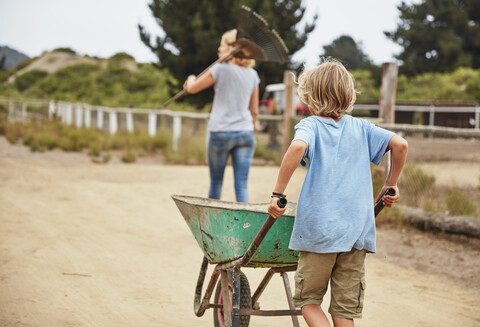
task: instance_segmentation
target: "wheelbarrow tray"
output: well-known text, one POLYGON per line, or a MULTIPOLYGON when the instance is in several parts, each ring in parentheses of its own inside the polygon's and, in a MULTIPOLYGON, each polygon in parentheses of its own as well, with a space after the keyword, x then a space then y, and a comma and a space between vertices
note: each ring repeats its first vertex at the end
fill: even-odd
MULTIPOLYGON (((233 261, 243 256, 268 217, 268 203, 257 204, 230 202, 190 196, 172 195, 173 199, 209 263, 216 264, 233 261)), ((298 252, 289 249, 288 246, 293 227, 296 205, 295 203, 288 203, 286 214, 277 219, 250 261, 246 267, 277 267, 295 265, 298 261, 298 252)))

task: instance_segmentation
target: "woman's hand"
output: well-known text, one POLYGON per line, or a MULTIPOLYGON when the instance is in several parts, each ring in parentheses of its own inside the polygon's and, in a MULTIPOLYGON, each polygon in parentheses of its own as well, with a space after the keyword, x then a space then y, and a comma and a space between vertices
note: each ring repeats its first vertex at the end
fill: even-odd
POLYGON ((214 84, 214 80, 212 75, 210 71, 207 71, 207 72, 200 75, 198 77, 194 75, 190 75, 186 80, 183 85, 183 89, 188 93, 190 94, 194 94, 199 92, 213 85, 214 84))
POLYGON ((196 80, 196 76, 194 75, 190 75, 186 80, 183 85, 183 89, 188 93, 190 93, 189 90, 192 86, 192 85, 195 81, 196 80))

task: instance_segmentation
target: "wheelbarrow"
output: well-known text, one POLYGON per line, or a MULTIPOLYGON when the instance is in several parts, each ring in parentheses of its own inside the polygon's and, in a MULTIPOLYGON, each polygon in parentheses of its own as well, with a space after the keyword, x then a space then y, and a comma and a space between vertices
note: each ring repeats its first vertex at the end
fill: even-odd
MULTIPOLYGON (((298 259, 298 252, 289 249, 288 246, 293 227, 296 209, 296 203, 290 203, 284 215, 275 220, 267 213, 268 204, 255 204, 231 202, 181 195, 171 195, 203 252, 204 256, 196 286, 194 298, 194 313, 200 318, 208 308, 214 309, 213 315, 215 327, 248 327, 251 316, 291 316, 293 326, 299 327, 297 315, 301 315, 301 310, 296 310, 293 303, 291 288, 287 272, 296 271, 298 259), (277 310, 260 310, 259 299, 273 276, 278 273, 282 277, 289 309, 277 310), (269 268, 252 296, 247 276, 240 269, 244 267, 269 268), (202 299, 202 291, 209 263, 216 265, 202 299), (215 293, 213 303, 210 302, 217 280, 218 284, 215 293)), ((383 207, 381 202, 376 204, 375 212, 376 216, 383 207)), ((279 206, 286 206, 286 199, 280 199, 279 206)))

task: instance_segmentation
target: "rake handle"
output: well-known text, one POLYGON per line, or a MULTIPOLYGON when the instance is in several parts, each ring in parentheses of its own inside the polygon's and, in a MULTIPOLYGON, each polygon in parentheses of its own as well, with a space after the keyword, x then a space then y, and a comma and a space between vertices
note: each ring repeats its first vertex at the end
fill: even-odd
MULTIPOLYGON (((220 63, 227 61, 228 61, 237 53, 241 50, 241 47, 234 47, 229 53, 218 59, 201 72, 197 77, 197 78, 203 75, 212 68, 215 64, 220 63)), ((185 95, 186 91, 183 89, 164 103, 163 105, 162 103, 162 108, 165 108, 170 104, 178 99, 184 95, 185 95)))

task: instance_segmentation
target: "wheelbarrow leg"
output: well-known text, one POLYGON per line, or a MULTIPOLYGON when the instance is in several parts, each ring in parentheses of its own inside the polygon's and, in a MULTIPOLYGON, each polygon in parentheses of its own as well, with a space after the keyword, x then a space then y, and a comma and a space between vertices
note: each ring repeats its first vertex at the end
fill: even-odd
MULTIPOLYGON (((289 309, 293 311, 295 310, 295 307, 293 302, 292 293, 290 286, 289 280, 288 276, 286 272, 281 272, 281 275, 284 283, 289 309)), ((298 319, 296 315, 292 315, 291 318, 292 318, 292 322, 294 327, 299 327, 299 323, 298 319)))
POLYGON ((226 270, 221 270, 220 275, 221 273, 221 286, 223 301, 224 322, 226 327, 232 327, 232 317, 230 303, 230 297, 228 283, 228 274, 226 270))
POLYGON ((239 327, 240 325, 240 273, 238 268, 233 268, 232 271, 232 286, 233 290, 232 299, 232 327, 239 327))
POLYGON ((208 261, 206 257, 204 257, 202 263, 197 283, 195 290, 194 303, 194 313, 199 317, 203 316, 206 309, 209 308, 209 301, 214 289, 217 279, 218 279, 219 271, 215 270, 212 274, 211 278, 202 301, 202 297, 201 299, 202 294, 203 284, 205 279, 208 266, 208 261))

